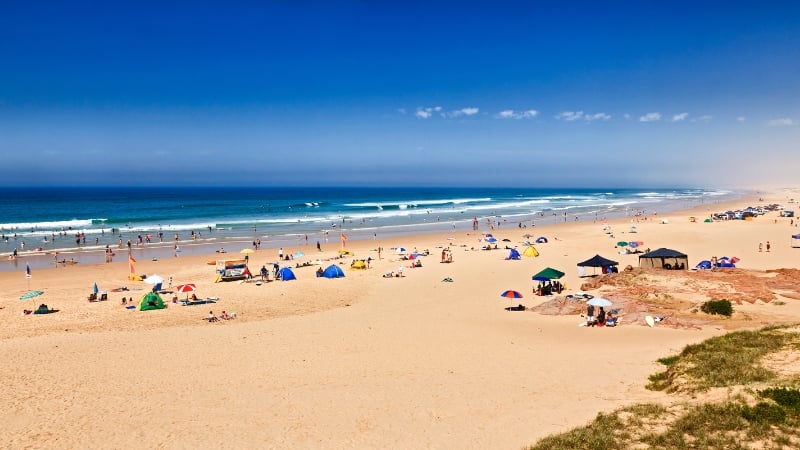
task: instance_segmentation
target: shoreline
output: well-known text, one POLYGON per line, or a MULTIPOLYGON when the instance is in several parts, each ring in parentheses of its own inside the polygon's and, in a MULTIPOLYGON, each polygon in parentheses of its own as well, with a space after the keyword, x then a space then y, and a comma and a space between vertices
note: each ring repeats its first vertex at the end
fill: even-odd
MULTIPOLYGON (((223 249, 229 253, 252 247, 252 241, 261 240, 261 249, 277 249, 283 247, 299 247, 312 248, 317 242, 326 247, 338 244, 340 232, 347 234, 349 243, 361 241, 376 241, 379 232, 381 241, 424 235, 433 235, 445 233, 467 233, 472 231, 472 218, 462 218, 457 221, 450 220, 430 222, 424 216, 420 222, 409 224, 399 224, 376 227, 365 224, 333 227, 329 229, 307 234, 288 232, 270 235, 255 234, 251 237, 224 234, 224 230, 213 230, 218 236, 173 241, 166 239, 141 245, 133 244, 131 249, 134 259, 145 259, 205 255, 210 256, 218 250, 223 249), (177 243, 178 251, 173 248, 177 243)), ((24 262, 30 264, 31 269, 45 269, 66 266, 61 261, 72 261, 67 264, 97 264, 121 261, 126 262, 128 251, 122 241, 137 241, 133 232, 125 239, 120 231, 115 234, 109 233, 112 239, 119 239, 119 243, 104 245, 83 245, 76 247, 56 247, 19 251, 16 259, 11 259, 12 251, 0 252, 0 272, 20 270, 25 270, 24 262), (111 261, 106 261, 106 247, 113 253, 111 261)), ((746 191, 737 191, 728 193, 721 199, 706 203, 703 197, 688 202, 684 200, 673 200, 662 203, 650 203, 644 202, 606 211, 600 216, 594 211, 557 215, 554 211, 551 215, 537 214, 526 214, 518 216, 490 216, 499 221, 502 217, 504 228, 516 223, 535 224, 540 228, 549 225, 562 225, 567 221, 605 221, 634 217, 635 213, 649 215, 647 207, 662 206, 661 215, 713 205, 730 205, 744 198, 758 199, 757 193, 746 191)), ((485 216, 480 222, 480 231, 491 232, 485 221, 490 219, 485 216)), ((164 237, 169 237, 172 232, 168 231, 164 237)))

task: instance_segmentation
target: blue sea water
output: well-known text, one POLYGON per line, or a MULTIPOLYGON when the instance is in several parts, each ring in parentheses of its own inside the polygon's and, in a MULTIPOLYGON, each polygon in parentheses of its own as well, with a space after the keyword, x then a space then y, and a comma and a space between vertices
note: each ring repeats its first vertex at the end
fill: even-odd
POLYGON ((237 251, 260 239, 263 248, 338 243, 342 232, 350 239, 380 239, 417 233, 472 229, 475 217, 483 230, 488 221, 510 224, 552 223, 565 220, 591 220, 624 215, 669 211, 733 198, 737 192, 696 189, 548 189, 538 188, 300 187, 283 188, 271 187, 218 187, 196 188, 172 187, 65 187, 61 188, 5 188, 0 202, 0 254, 7 257, 17 248, 20 258, 0 265, 0 270, 16 270, 22 258, 35 266, 51 266, 56 258, 75 258, 87 263, 103 261, 106 246, 117 252, 127 253, 127 241, 144 256, 175 254, 176 234, 178 249, 183 254, 208 252, 208 245, 237 251), (146 244, 137 246, 140 235, 146 244), (86 237, 77 242, 78 232, 86 237))

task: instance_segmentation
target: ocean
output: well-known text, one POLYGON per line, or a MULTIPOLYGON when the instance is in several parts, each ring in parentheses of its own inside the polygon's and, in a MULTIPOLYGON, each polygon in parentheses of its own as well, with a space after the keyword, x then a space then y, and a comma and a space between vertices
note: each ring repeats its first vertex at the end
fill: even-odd
POLYGON ((57 261, 73 260, 82 263, 99 263, 105 260, 108 249, 115 254, 111 260, 126 259, 129 239, 134 257, 154 258, 198 254, 223 249, 227 252, 237 252, 258 240, 263 248, 322 246, 340 245, 342 233, 349 240, 378 240, 386 246, 405 235, 433 232, 472 230, 476 221, 480 230, 488 230, 490 223, 500 227, 557 223, 569 220, 591 220, 675 210, 732 199, 741 194, 732 191, 695 189, 591 189, 360 187, 204 187, 65 187, 61 188, 4 188, 0 207, 0 271, 18 270, 28 264, 33 268, 58 266, 57 261), (18 258, 10 258, 16 248, 18 258))

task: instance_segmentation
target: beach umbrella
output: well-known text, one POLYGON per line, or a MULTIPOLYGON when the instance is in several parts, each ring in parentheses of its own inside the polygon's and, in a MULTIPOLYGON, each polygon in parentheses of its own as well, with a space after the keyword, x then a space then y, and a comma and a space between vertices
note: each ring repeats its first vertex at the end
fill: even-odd
POLYGON ((406 248, 404 247, 397 247, 396 250, 397 253, 401 253, 406 252, 406 248))
POLYGON ((95 282, 93 286, 93 293, 96 294, 99 292, 97 283, 95 282))
POLYGON ((590 305, 600 307, 608 307, 612 305, 612 302, 604 298, 600 297, 595 297, 587 301, 587 305, 590 305))
POLYGON ((36 297, 43 294, 45 292, 37 290, 33 290, 35 291, 28 291, 23 294, 18 298, 21 300, 25 300, 36 297))
POLYGON ((521 293, 517 291, 513 290, 505 290, 501 295, 501 297, 508 298, 521 298, 523 297, 521 293))
POLYGON ((187 295, 187 300, 188 298, 188 293, 190 292, 194 292, 196 289, 196 285, 192 283, 187 283, 189 284, 183 284, 176 287, 176 291, 180 293, 186 293, 187 295))
POLYGON ((249 248, 246 248, 242 250, 239 252, 242 254, 251 254, 255 252, 253 249, 249 248))
POLYGON ((624 241, 618 241, 616 245, 620 247, 624 247, 628 246, 628 242, 624 241))
POLYGON ((163 277, 160 276, 156 274, 152 274, 154 275, 148 276, 144 279, 145 282, 149 284, 156 285, 163 283, 164 281, 163 277))
POLYGON ((189 284, 183 284, 176 287, 176 291, 180 293, 187 293, 192 292, 196 290, 196 285, 192 283, 187 283, 189 284))
POLYGON ((292 255, 296 258, 300 258, 305 256, 305 253, 301 251, 297 251, 299 252, 296 252, 292 255))

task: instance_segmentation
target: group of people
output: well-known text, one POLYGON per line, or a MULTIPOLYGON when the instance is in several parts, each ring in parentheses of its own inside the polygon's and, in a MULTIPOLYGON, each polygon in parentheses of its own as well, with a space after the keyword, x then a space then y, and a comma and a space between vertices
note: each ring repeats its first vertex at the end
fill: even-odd
POLYGON ((597 314, 595 317, 595 305, 587 305, 586 326, 590 327, 599 326, 615 326, 617 322, 617 319, 612 312, 606 312, 603 306, 598 307, 597 314))
POLYGON ((217 322, 221 320, 231 320, 236 318, 236 314, 234 313, 229 314, 225 311, 223 310, 219 317, 216 316, 213 312, 214 311, 209 311, 209 315, 206 319, 209 323, 212 322, 217 322))
POLYGON ((547 281, 543 283, 539 283, 535 289, 534 287, 533 293, 538 296, 547 296, 555 294, 559 294, 566 288, 560 281, 555 280, 553 281, 547 281))

